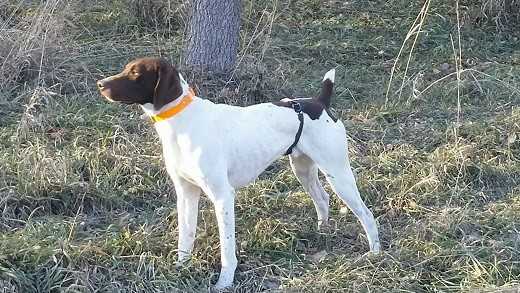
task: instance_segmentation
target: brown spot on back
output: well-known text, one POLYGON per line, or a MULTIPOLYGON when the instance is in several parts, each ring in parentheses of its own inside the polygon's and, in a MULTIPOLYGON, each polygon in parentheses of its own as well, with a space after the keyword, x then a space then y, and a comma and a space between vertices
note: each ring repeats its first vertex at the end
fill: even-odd
MULTIPOLYGON (((306 114, 313 120, 319 119, 324 109, 334 122, 338 121, 327 108, 324 104, 317 100, 308 98, 291 98, 290 100, 294 101, 299 102, 302 108, 302 112, 306 114)), ((291 102, 285 99, 284 100, 272 102, 275 105, 283 107, 293 108, 291 102)))
POLYGON ((272 103, 278 106, 292 108, 293 106, 291 102, 297 102, 301 105, 302 111, 306 114, 313 120, 319 119, 324 109, 335 123, 338 119, 333 115, 329 108, 331 104, 331 98, 333 94, 333 90, 334 84, 329 77, 322 82, 322 86, 320 94, 318 97, 310 98, 302 98, 300 97, 288 99, 284 99, 280 101, 272 103))

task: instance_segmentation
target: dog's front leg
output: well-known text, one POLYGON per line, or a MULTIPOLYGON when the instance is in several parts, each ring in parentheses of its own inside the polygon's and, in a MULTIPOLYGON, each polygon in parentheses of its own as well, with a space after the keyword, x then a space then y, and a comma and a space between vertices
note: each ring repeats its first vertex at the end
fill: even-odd
POLYGON ((235 225, 234 202, 235 194, 233 188, 226 184, 226 185, 218 187, 210 187, 206 193, 214 205, 219 231, 219 237, 221 249, 221 271, 217 282, 214 288, 220 290, 232 286, 234 278, 234 274, 237 266, 237 260, 235 252, 235 225))
POLYGON ((198 211, 198 206, 201 190, 199 187, 179 177, 173 177, 177 198, 178 228, 179 233, 178 244, 178 264, 180 265, 190 258, 194 243, 197 225, 198 211))

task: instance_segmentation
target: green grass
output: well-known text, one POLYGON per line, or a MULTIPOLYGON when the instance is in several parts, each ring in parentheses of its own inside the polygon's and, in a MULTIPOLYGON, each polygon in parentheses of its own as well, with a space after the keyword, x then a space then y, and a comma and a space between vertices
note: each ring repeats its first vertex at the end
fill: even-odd
MULTIPOLYGON (((185 74, 204 97, 241 105, 280 99, 288 94, 316 94, 323 73, 335 66, 338 75, 334 106, 347 126, 351 158, 362 196, 378 220, 383 248, 381 255, 370 255, 362 227, 335 195, 331 200, 332 230, 319 234, 313 204, 290 171, 286 157, 273 164, 254 184, 239 190, 236 209, 239 265, 234 290, 238 292, 278 291, 289 292, 426 292, 511 290, 520 286, 520 71, 518 33, 511 31, 498 32, 491 25, 475 26, 468 19, 461 29, 462 63, 466 71, 461 75, 460 117, 457 125, 457 81, 454 75, 439 82, 420 95, 433 82, 453 71, 454 58, 449 34, 457 35, 455 13, 449 3, 433 3, 412 57, 408 74, 404 77, 405 57, 398 63, 386 108, 385 98, 391 67, 407 32, 422 4, 405 1, 306 1, 296 3, 244 2, 241 61, 232 82, 185 74), (253 34, 258 21, 266 34, 253 34), (275 16, 271 31, 270 18, 275 16)), ((216 280, 219 267, 218 235, 212 206, 207 199, 202 200, 194 257, 186 267, 175 268, 177 232, 175 194, 162 162, 160 145, 149 121, 140 119, 139 107, 108 104, 96 93, 94 80, 115 73, 131 58, 148 55, 164 56, 178 63, 182 49, 182 31, 166 32, 142 26, 120 0, 109 6, 76 4, 60 36, 66 45, 53 49, 51 57, 61 56, 55 67, 43 67, 42 80, 18 80, 15 87, 1 93, 0 104, 0 292, 201 292, 216 280)))

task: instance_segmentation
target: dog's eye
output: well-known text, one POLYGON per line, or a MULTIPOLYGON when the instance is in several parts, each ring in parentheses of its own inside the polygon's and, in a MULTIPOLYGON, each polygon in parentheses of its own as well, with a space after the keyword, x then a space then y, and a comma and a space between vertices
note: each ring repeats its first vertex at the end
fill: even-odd
POLYGON ((140 79, 141 75, 139 74, 140 73, 134 70, 133 70, 131 71, 130 72, 130 79, 137 81, 140 79))

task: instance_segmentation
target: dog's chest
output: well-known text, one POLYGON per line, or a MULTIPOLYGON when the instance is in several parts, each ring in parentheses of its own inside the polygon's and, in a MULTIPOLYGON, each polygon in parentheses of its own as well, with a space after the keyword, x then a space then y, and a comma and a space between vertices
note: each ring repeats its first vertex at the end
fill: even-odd
POLYGON ((200 186, 204 184, 209 180, 219 180, 225 177, 232 187, 236 188, 244 186, 256 179, 261 172, 266 168, 269 162, 262 162, 264 157, 259 154, 257 149, 252 149, 244 150, 245 146, 238 148, 224 144, 230 140, 220 137, 220 141, 214 140, 201 144, 189 136, 176 136, 163 140, 163 154, 166 167, 170 174, 174 174, 200 186))
POLYGON ((201 173, 200 168, 200 153, 194 145, 190 141, 189 137, 183 136, 176 136, 171 134, 169 135, 163 135, 161 138, 164 159, 167 170, 171 175, 173 172, 184 177, 190 177, 198 175, 201 173))

